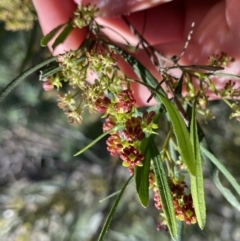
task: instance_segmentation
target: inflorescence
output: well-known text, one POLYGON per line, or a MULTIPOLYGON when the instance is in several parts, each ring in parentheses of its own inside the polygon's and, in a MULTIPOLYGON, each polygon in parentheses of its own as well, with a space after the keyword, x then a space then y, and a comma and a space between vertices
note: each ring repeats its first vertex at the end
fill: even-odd
MULTIPOLYGON (((140 167, 144 165, 144 153, 141 153, 140 146, 142 140, 150 134, 155 134, 158 126, 154 121, 155 111, 146 111, 142 113, 137 110, 134 94, 130 87, 130 79, 119 69, 116 54, 103 45, 102 51, 99 47, 90 50, 82 48, 75 51, 70 51, 60 55, 57 58, 61 71, 43 80, 43 87, 47 92, 56 87, 58 91, 67 83, 69 88, 65 93, 59 92, 57 101, 60 108, 64 111, 70 123, 81 123, 83 110, 87 108, 91 113, 96 112, 100 113, 105 120, 103 126, 103 132, 108 132, 110 135, 106 141, 107 149, 112 156, 119 156, 122 161, 122 165, 128 169, 131 175, 134 175, 135 166, 140 167)), ((183 84, 186 88, 186 95, 178 97, 180 103, 186 103, 190 105, 194 102, 197 103, 197 107, 198 111, 208 117, 212 117, 207 107, 209 90, 225 100, 228 98, 239 96, 239 90, 234 89, 234 82, 229 81, 222 90, 217 90, 210 78, 214 72, 216 67, 228 65, 233 59, 229 57, 224 53, 209 57, 210 73, 207 68, 202 71, 197 71, 194 69, 185 69, 181 78, 183 84)), ((195 224, 196 218, 191 194, 187 192, 187 186, 185 182, 178 179, 173 174, 168 180, 174 206, 176 218, 188 224, 195 224)), ((81 27, 91 24, 98 9, 89 5, 76 9, 75 17, 72 21, 74 27, 81 27)), ((155 206, 158 210, 162 211, 162 204, 155 178, 154 172, 150 166, 149 179, 149 186, 153 189, 155 206)), ((166 71, 166 76, 170 76, 168 85, 174 93, 179 84, 175 77, 171 77, 166 71)), ((233 117, 240 117, 240 109, 236 103, 230 104, 234 111, 233 117)), ((158 225, 158 228, 167 230, 166 224, 163 222, 158 225)))

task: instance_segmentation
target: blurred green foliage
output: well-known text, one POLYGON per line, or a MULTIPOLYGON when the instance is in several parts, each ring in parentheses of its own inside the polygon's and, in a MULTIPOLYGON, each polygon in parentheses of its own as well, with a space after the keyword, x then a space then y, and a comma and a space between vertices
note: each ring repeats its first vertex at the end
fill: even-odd
POLYGON ((36 21, 36 14, 35 14, 33 5, 31 0, 4 0, 0 1, 0 20, 4 21, 5 23, 5 29, 8 30, 12 31, 23 30, 28 30, 32 29, 34 22, 35 19, 36 21))

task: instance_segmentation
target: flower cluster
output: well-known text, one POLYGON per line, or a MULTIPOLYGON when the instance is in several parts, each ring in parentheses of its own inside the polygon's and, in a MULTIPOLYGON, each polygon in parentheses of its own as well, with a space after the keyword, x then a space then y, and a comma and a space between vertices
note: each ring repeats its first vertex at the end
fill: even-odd
POLYGON ((67 115, 69 123, 75 123, 79 124, 82 122, 82 118, 81 113, 82 115, 82 110, 81 105, 76 106, 76 102, 74 98, 74 96, 69 90, 69 92, 64 94, 60 93, 58 95, 58 104, 59 108, 63 109, 64 113, 67 115))
POLYGON ((132 91, 130 89, 126 89, 113 96, 111 100, 108 97, 104 96, 98 98, 95 103, 94 108, 107 117, 103 126, 103 132, 110 131, 110 136, 107 140, 107 149, 113 157, 119 155, 123 162, 122 164, 129 169, 132 174, 135 166, 143 166, 144 155, 140 152, 139 147, 141 142, 145 136, 146 131, 152 132, 156 126, 152 122, 155 112, 144 113, 143 116, 139 115, 136 115, 135 99, 134 99, 132 91))
POLYGON ((92 22, 95 17, 97 12, 98 12, 98 8, 96 6, 89 4, 85 5, 79 5, 75 12, 74 13, 73 26, 75 27, 82 28, 89 25, 92 22))
POLYGON ((58 61, 60 66, 62 69, 62 77, 63 75, 62 81, 68 81, 69 85, 74 89, 78 88, 83 89, 85 88, 88 68, 89 67, 87 57, 86 59, 85 54, 82 49, 81 49, 74 51, 70 51, 60 55, 57 57, 57 61, 58 61))
MULTIPOLYGON (((193 202, 191 194, 186 194, 185 190, 187 187, 186 182, 182 181, 176 179, 168 178, 168 181, 172 197, 174 209, 175 209, 175 215, 178 220, 183 221, 187 224, 192 224, 196 223, 196 216, 195 211, 193 206, 193 202)), ((162 210, 162 205, 161 200, 158 189, 156 185, 153 171, 151 171, 149 176, 150 186, 153 187, 154 194, 154 198, 155 206, 158 210, 162 210)))
POLYGON ((73 89, 64 94, 59 94, 58 103, 59 107, 63 109, 65 113, 71 120, 76 119, 73 122, 79 123, 81 114, 84 108, 88 108, 90 112, 96 112, 105 113, 107 105, 111 103, 110 99, 104 96, 106 91, 110 91, 115 95, 119 93, 119 98, 121 98, 120 90, 126 86, 123 78, 123 74, 118 71, 112 72, 117 62, 114 53, 106 51, 94 52, 95 51, 85 52, 81 49, 76 51, 70 51, 58 56, 58 61, 61 68, 61 73, 56 76, 49 78, 47 82, 44 83, 44 89, 51 89, 54 85, 57 89, 62 88, 63 82, 68 82, 69 87, 73 89), (91 77, 94 72, 94 79, 91 77), (86 80, 91 79, 89 82, 86 80))
POLYGON ((234 58, 230 56, 226 55, 228 54, 224 52, 219 53, 221 54, 217 54, 215 55, 209 56, 208 60, 210 65, 213 66, 227 66, 232 62, 234 61, 234 58))
POLYGON ((107 141, 107 148, 112 156, 119 156, 123 162, 123 166, 127 167, 133 174, 134 167, 143 165, 144 156, 140 149, 140 143, 144 138, 147 133, 153 133, 158 126, 152 122, 155 114, 154 111, 142 113, 138 112, 135 106, 136 101, 130 88, 129 80, 118 67, 116 58, 113 52, 103 51, 103 50, 96 52, 92 51, 84 53, 83 50, 71 51, 61 55, 57 58, 62 70, 58 75, 52 76, 42 83, 45 90, 50 90, 54 87, 61 88, 64 84, 64 82, 68 82, 70 89, 67 93, 58 93, 58 106, 63 109, 68 118, 69 122, 74 123, 80 123, 82 119, 81 115, 84 108, 88 108, 90 112, 99 112, 106 118, 102 128, 104 132, 109 131, 110 135, 107 141), (93 72, 95 80, 86 81, 93 72))
MULTIPOLYGON (((224 70, 224 67, 229 66, 235 59, 223 52, 222 53, 209 56, 208 59, 209 64, 205 66, 189 66, 185 69, 183 65, 184 70, 181 77, 179 81, 172 78, 173 82, 171 86, 173 90, 177 91, 177 88, 181 89, 183 86, 185 91, 184 95, 180 97, 181 101, 190 104, 195 103, 199 113, 205 116, 206 119, 210 119, 214 118, 210 111, 207 107, 209 102, 209 96, 215 95, 215 96, 224 100, 226 99, 232 99, 238 97, 240 93, 239 89, 235 88, 235 83, 231 81, 227 82, 223 89, 216 87, 212 78, 215 72, 220 70, 224 70)), ((172 79, 169 77, 170 81, 172 79)))

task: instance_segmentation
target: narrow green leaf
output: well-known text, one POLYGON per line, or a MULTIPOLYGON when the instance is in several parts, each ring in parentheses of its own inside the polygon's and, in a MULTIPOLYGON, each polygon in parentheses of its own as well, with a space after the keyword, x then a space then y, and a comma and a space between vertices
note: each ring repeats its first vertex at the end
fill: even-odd
POLYGON ((54 50, 57 46, 58 45, 64 42, 65 40, 73 29, 72 23, 70 22, 69 21, 63 30, 59 35, 54 42, 52 46, 52 47, 54 50))
POLYGON ((194 153, 192 144, 191 143, 189 133, 183 119, 179 113, 179 112, 175 106, 165 97, 159 94, 158 94, 162 102, 166 108, 172 123, 174 132, 176 137, 179 149, 180 154, 190 173, 194 176, 196 175, 196 166, 194 153))
POLYGON ((57 66, 55 65, 50 66, 46 68, 45 68, 42 70, 40 72, 39 80, 42 81, 57 73, 58 71, 59 73, 62 69, 62 67, 57 64, 57 66))
MULTIPOLYGON (((112 49, 119 53, 122 57, 132 68, 141 81, 142 80, 145 85, 148 85, 154 88, 156 88, 157 85, 158 87, 158 82, 150 72, 136 59, 128 53, 122 49, 116 46, 109 44, 108 46, 112 49)), ((160 93, 164 95, 166 95, 160 86, 159 91, 160 93)), ((159 102, 160 101, 158 97, 155 99, 159 102)), ((150 91, 152 91, 151 89, 150 91)))
POLYGON ((190 138, 193 148, 195 157, 196 167, 196 176, 194 176, 190 174, 191 184, 191 190, 193 201, 195 211, 199 227, 202 229, 204 228, 206 221, 206 208, 204 194, 204 188, 203 175, 201 159, 200 148, 197 126, 196 115, 196 111, 195 104, 192 110, 192 114, 190 132, 190 138))
MULTIPOLYGON (((116 196, 121 192, 121 189, 117 191, 112 193, 113 194, 111 194, 100 200, 99 201, 99 202, 103 202, 116 196)), ((132 182, 132 181, 127 184, 130 184, 126 187, 130 187, 129 186, 132 182)))
POLYGON ((201 145, 201 150, 204 155, 216 166, 219 170, 227 179, 233 187, 237 192, 240 196, 240 186, 237 182, 236 180, 231 174, 219 160, 212 154, 201 145))
POLYGON ((183 67, 185 69, 202 70, 208 70, 214 73, 215 71, 224 70, 224 67, 216 66, 199 65, 187 65, 189 66, 183 65, 185 66, 180 66, 183 67))
POLYGON ((162 204, 163 210, 169 230, 171 235, 173 239, 176 239, 178 235, 177 234, 177 225, 174 208, 173 205, 172 197, 170 191, 169 185, 167 179, 166 173, 165 173, 160 155, 160 154, 156 146, 156 145, 151 136, 150 137, 150 144, 151 154, 153 162, 153 167, 156 178, 158 188, 162 204))
POLYGON ((235 197, 231 191, 223 186, 220 181, 218 173, 220 172, 216 171, 213 176, 213 180, 215 184, 220 191, 230 204, 234 207, 239 211, 240 211, 240 204, 236 197, 235 197))
POLYGON ((95 144, 104 137, 112 131, 112 129, 111 129, 108 131, 103 133, 98 137, 82 149, 78 152, 75 154, 73 155, 76 156, 82 154, 84 152, 95 144))
POLYGON ((104 241, 105 236, 108 230, 110 223, 115 212, 117 208, 119 202, 125 190, 133 176, 131 176, 128 180, 123 187, 121 191, 117 197, 109 213, 107 218, 101 231, 100 235, 98 239, 98 241, 104 241))
POLYGON ((51 31, 41 39, 41 46, 43 47, 47 46, 47 45, 49 42, 65 24, 62 24, 58 26, 51 31))
POLYGON ((0 103, 4 100, 17 85, 28 76, 33 73, 37 70, 41 69, 44 66, 54 61, 56 61, 56 57, 50 57, 50 58, 32 67, 31 67, 22 73, 10 82, 5 88, 0 91, 0 103))
POLYGON ((231 78, 236 78, 240 79, 240 75, 231 74, 229 73, 230 74, 226 73, 221 73, 217 72, 213 74, 216 76, 221 76, 231 78))
POLYGON ((145 138, 141 143, 140 148, 141 153, 145 154, 144 155, 143 166, 141 167, 136 166, 134 172, 136 188, 140 202, 145 208, 148 204, 149 196, 149 173, 151 157, 151 150, 149 147, 149 138, 145 138))

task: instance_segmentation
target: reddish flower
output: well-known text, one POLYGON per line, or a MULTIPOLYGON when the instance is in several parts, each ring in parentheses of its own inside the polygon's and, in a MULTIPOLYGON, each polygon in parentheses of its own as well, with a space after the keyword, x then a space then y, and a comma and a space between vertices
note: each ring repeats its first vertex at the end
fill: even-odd
POLYGON ((142 118, 145 123, 150 124, 152 121, 155 115, 155 112, 153 111, 149 111, 151 112, 144 112, 143 117, 144 118, 142 118))
POLYGON ((184 195, 183 200, 182 211, 183 209, 184 221, 188 224, 192 224, 196 223, 196 216, 195 211, 193 205, 192 195, 190 194, 186 195, 184 195))
MULTIPOLYGON (((193 206, 193 202, 191 194, 185 194, 185 188, 187 188, 187 186, 185 182, 168 178, 169 186, 170 188, 173 201, 173 206, 175 211, 175 215, 177 219, 183 221, 187 224, 192 224, 196 223, 196 216, 195 211, 193 206)), ((153 189, 154 193, 154 199, 155 207, 160 210, 162 210, 162 205, 159 193, 157 188, 156 185, 153 189)))
POLYGON ((109 130, 115 126, 116 124, 116 120, 114 116, 109 115, 106 119, 103 125, 103 131, 105 132, 109 130))
POLYGON ((141 166, 143 165, 142 162, 144 158, 144 157, 137 149, 132 146, 127 146, 129 147, 124 148, 122 152, 120 153, 120 157, 123 161, 123 166, 127 167, 132 166, 141 166))
POLYGON ((155 179, 155 175, 152 169, 149 173, 149 188, 153 188, 156 180, 155 181, 156 177, 155 179))
POLYGON ((141 128, 142 118, 138 116, 139 117, 131 117, 131 118, 127 120, 125 124, 126 128, 122 133, 122 134, 127 141, 131 143, 132 142, 137 141, 135 140, 141 141, 145 136, 145 135, 141 128))
POLYGON ((121 141, 122 143, 121 139, 118 134, 114 134, 112 135, 108 138, 106 142, 107 144, 107 149, 110 153, 113 157, 114 156, 118 155, 121 151, 123 147, 121 141))
POLYGON ((187 187, 186 183, 182 181, 183 182, 177 181, 173 182, 169 177, 169 185, 171 192, 173 196, 174 197, 178 199, 182 198, 185 194, 185 188, 187 188, 187 187))
POLYGON ((136 102, 136 100, 134 99, 132 91, 129 89, 123 91, 119 94, 118 95, 119 103, 115 104, 115 106, 114 106, 116 111, 119 112, 123 113, 127 113, 131 111, 132 107, 136 102))
POLYGON ((95 110, 99 111, 100 113, 104 113, 106 112, 108 107, 111 103, 111 101, 108 97, 104 96, 100 97, 96 100, 96 101, 94 105, 95 110))
POLYGON ((54 89, 54 86, 50 80, 47 80, 43 82, 42 86, 45 91, 50 91, 54 89))
POLYGON ((155 190, 154 195, 154 199, 153 197, 155 206, 158 210, 162 210, 162 205, 160 197, 158 190, 155 190))

